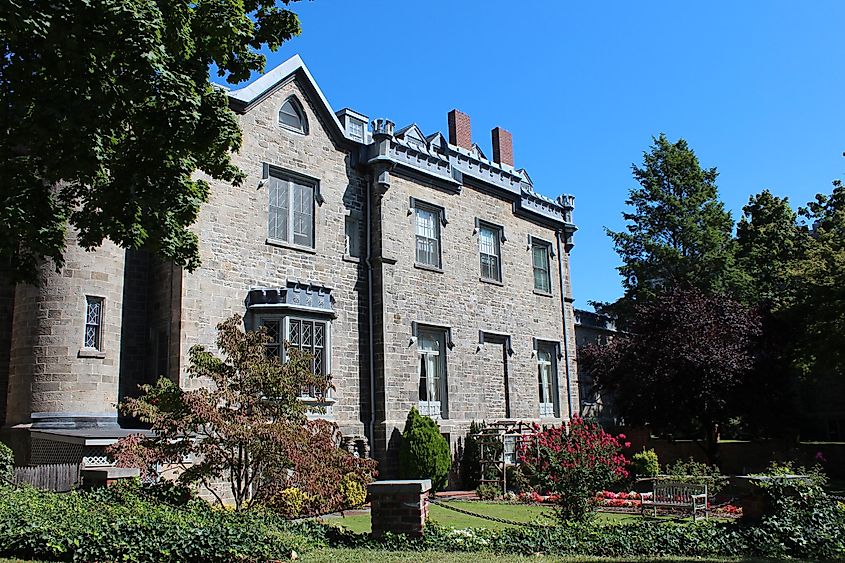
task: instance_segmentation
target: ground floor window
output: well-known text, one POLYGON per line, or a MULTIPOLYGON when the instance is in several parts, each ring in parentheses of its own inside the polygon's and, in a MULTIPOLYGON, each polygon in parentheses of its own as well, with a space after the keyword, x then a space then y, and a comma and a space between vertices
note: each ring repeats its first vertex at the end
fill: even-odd
POLYGON ((419 409, 422 415, 447 418, 446 381, 446 329, 419 328, 417 336, 419 383, 419 409))
POLYGON ((546 342, 538 341, 536 345, 539 397, 539 415, 542 417, 555 417, 559 416, 558 404, 557 363, 556 344, 551 342, 546 342))
MULTIPOLYGON (((268 354, 285 360, 285 341, 290 347, 299 349, 311 354, 311 370, 315 375, 324 376, 330 375, 330 335, 331 323, 321 320, 286 316, 262 315, 259 319, 259 326, 264 326, 271 341, 266 344, 268 354)), ((304 398, 321 399, 317 390, 313 388, 303 389, 302 395, 304 398)))

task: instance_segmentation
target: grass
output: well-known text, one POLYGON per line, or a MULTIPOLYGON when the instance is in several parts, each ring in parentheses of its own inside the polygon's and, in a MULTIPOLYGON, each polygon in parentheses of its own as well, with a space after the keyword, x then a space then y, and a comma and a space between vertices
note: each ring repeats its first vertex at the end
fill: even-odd
MULTIPOLYGON (((474 501, 449 501, 448 505, 488 516, 498 517, 520 522, 537 522, 543 524, 555 524, 553 509, 537 505, 515 504, 474 501)), ((496 530, 513 526, 509 524, 501 523, 463 514, 432 504, 429 508, 429 519, 441 525, 454 528, 482 527, 496 530)), ((344 518, 334 518, 326 519, 327 523, 341 525, 354 532, 371 532, 370 513, 347 514, 344 518)), ((597 517, 602 520, 619 521, 642 518, 639 514, 614 513, 599 512, 597 517)))

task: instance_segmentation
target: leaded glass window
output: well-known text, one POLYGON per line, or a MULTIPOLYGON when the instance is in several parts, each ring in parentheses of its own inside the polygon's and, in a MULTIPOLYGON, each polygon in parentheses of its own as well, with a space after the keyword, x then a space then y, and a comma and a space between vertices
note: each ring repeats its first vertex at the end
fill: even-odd
MULTIPOLYGON (((291 347, 296 348, 311 354, 312 371, 316 376, 327 376, 327 368, 326 354, 327 344, 327 323, 312 320, 288 318, 288 342, 291 347)), ((317 390, 313 388, 303 389, 303 396, 317 397, 317 390)))
POLYGON ((532 241, 532 256, 534 279, 534 290, 545 293, 551 293, 550 265, 549 262, 549 248, 548 244, 543 242, 532 241))
POLYGON ((281 321, 277 319, 265 319, 262 323, 269 340, 265 345, 269 356, 281 358, 283 350, 283 343, 281 339, 281 321))
POLYGON ((446 417, 445 388, 446 357, 445 352, 445 331, 432 329, 419 329, 417 341, 419 360, 419 405, 421 414, 429 416, 446 417))
POLYGON ((419 205, 415 208, 416 220, 416 263, 439 268, 441 264, 440 255, 440 213, 438 210, 424 206, 419 205))
POLYGON ((269 197, 268 214, 268 239, 276 240, 313 248, 314 244, 313 230, 314 226, 314 186, 293 180, 271 176, 268 180, 268 193, 269 197))
POLYGON ((296 99, 292 97, 287 99, 280 109, 279 114, 279 122, 284 126, 302 133, 307 133, 307 123, 302 108, 296 99))
POLYGON ((554 344, 546 342, 538 342, 536 351, 537 361, 539 396, 539 415, 542 417, 548 417, 557 416, 556 402, 557 388, 556 365, 556 356, 554 344))
POLYGON ((493 227, 481 225, 479 229, 479 248, 480 254, 481 276, 484 279, 499 281, 502 279, 501 270, 500 247, 500 229, 493 227))
POLYGON ((85 328, 84 329, 84 348, 96 350, 101 350, 102 344, 102 334, 103 310, 104 298, 98 297, 86 296, 85 328))

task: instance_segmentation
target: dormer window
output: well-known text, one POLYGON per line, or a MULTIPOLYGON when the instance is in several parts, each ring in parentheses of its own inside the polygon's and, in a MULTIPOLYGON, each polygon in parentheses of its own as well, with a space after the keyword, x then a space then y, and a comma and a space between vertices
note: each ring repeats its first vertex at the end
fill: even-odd
POLYGON ((292 96, 286 100, 279 111, 279 122, 284 127, 300 133, 307 134, 307 121, 302 107, 298 100, 292 96))

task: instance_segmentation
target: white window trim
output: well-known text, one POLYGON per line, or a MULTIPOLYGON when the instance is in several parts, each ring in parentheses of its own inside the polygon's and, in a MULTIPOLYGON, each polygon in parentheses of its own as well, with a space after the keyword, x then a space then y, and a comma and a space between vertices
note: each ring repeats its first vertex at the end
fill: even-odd
POLYGON ((539 386, 542 390, 542 394, 545 394, 546 390, 550 388, 551 397, 538 396, 539 408, 539 416, 542 418, 557 418, 559 415, 559 392, 558 361, 556 349, 557 343, 549 341, 535 340, 535 353, 539 386), (552 381, 542 381, 542 377, 543 371, 540 366, 548 366, 548 376, 552 381), (540 359, 540 352, 544 349, 549 353, 550 357, 549 361, 544 361, 540 359))
POLYGON ((303 135, 308 135, 309 131, 309 124, 308 119, 302 104, 295 95, 290 95, 281 104, 277 113, 277 121, 280 127, 286 130, 303 135), (301 127, 295 127, 283 122, 281 118, 281 109, 290 101, 301 123, 301 127))
POLYGON ((439 386, 441 401, 430 400, 430 385, 426 382, 426 389, 429 400, 424 400, 418 397, 418 407, 421 414, 436 419, 448 419, 448 397, 447 354, 446 350, 449 346, 449 337, 448 330, 438 327, 428 327, 422 326, 417 328, 417 360, 416 367, 417 395, 420 382, 419 370, 424 356, 437 356, 437 361, 440 369, 439 386), (420 346, 420 332, 426 332, 436 337, 442 348, 436 351, 422 350, 420 346))
POLYGON ((528 248, 530 253, 533 292, 544 295, 551 295, 553 292, 553 280, 551 264, 551 259, 553 256, 553 248, 550 242, 534 237, 529 236, 529 241, 528 248), (548 281, 548 290, 537 287, 534 260, 534 247, 543 247, 545 251, 545 260, 546 268, 545 270, 548 281))
POLYGON ((502 282, 503 278, 502 253, 501 244, 503 237, 503 229, 498 226, 484 222, 479 222, 477 227, 479 240, 479 264, 481 279, 487 281, 502 282), (492 256, 496 258, 497 268, 497 277, 484 276, 482 261, 484 256, 492 256), (493 250, 499 254, 491 254, 487 253, 482 250, 482 233, 485 229, 493 234, 493 250))

